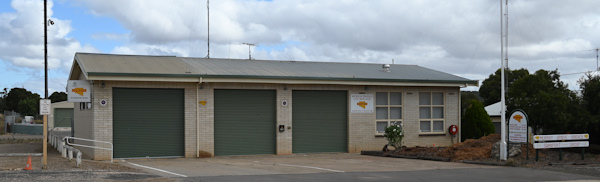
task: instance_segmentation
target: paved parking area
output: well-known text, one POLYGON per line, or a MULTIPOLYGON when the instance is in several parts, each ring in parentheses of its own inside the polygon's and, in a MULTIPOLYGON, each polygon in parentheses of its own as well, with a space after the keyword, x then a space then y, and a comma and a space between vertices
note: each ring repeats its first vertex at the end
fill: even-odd
POLYGON ((450 169, 473 168, 499 168, 495 166, 476 165, 460 163, 419 160, 366 156, 358 154, 341 153, 339 154, 300 154, 276 156, 269 155, 253 156, 237 156, 206 158, 192 159, 146 159, 124 160, 116 160, 122 165, 136 168, 165 177, 187 177, 210 176, 253 175, 294 174, 329 173, 364 172, 418 171, 423 170, 450 169))
POLYGON ((116 160, 122 165, 137 168, 164 178, 179 181, 254 181, 258 182, 269 181, 330 181, 334 182, 343 181, 440 181, 452 182, 473 181, 524 181, 560 181, 583 182, 600 181, 598 177, 543 170, 539 169, 512 167, 479 165, 459 163, 369 156, 365 156, 358 154, 338 153, 336 154, 299 154, 280 156, 267 155, 257 156, 237 156, 191 159, 152 159, 116 160))

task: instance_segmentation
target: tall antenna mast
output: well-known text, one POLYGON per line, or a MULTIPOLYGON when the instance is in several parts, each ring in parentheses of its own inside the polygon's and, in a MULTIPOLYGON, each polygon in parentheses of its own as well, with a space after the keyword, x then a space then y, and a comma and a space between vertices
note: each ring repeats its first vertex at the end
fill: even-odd
POLYGON ((600 67, 598 67, 598 50, 600 49, 596 48, 596 71, 600 70, 600 67))
POLYGON ((207 54, 206 58, 210 58, 210 22, 209 5, 209 0, 207 0, 207 27, 208 31, 207 36, 207 54))
POLYGON ((244 45, 248 45, 249 49, 249 60, 252 60, 251 53, 251 46, 257 46, 255 44, 249 43, 243 43, 244 45))

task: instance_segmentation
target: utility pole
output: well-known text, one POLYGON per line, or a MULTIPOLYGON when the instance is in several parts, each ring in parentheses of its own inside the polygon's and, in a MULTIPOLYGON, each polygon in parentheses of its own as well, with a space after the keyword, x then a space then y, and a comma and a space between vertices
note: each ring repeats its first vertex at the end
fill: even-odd
MULTIPOLYGON (((45 95, 44 99, 48 99, 48 85, 47 60, 47 29, 48 24, 47 13, 47 0, 44 0, 44 61, 45 83, 45 95)), ((48 120, 47 115, 43 115, 43 134, 44 138, 43 143, 43 160, 42 169, 47 169, 47 149, 48 133, 47 126, 48 128, 47 118, 48 120)))
POLYGON ((249 60, 252 60, 251 53, 251 46, 257 46, 255 44, 247 43, 243 43, 244 45, 248 45, 249 49, 249 60))

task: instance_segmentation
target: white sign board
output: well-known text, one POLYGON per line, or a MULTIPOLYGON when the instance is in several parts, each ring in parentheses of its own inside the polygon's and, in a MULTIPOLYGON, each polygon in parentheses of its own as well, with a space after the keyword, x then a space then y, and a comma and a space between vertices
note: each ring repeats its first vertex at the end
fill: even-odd
POLYGON ((578 141, 576 142, 557 142, 539 143, 534 143, 534 149, 553 148, 563 148, 582 147, 589 147, 589 142, 587 141, 578 141))
POLYGON ((68 102, 91 102, 91 97, 90 82, 86 80, 68 80, 67 93, 67 97, 68 102))
POLYGON ((51 113, 51 100, 49 99, 41 99, 40 102, 40 115, 50 115, 51 113))
POLYGON ((522 143, 526 143, 527 141, 527 117, 525 113, 519 110, 517 110, 512 113, 509 119, 509 142, 522 143))
POLYGON ((533 136, 534 141, 549 141, 568 140, 588 140, 589 138, 589 134, 561 134, 557 135, 534 135, 534 138, 533 136))
POLYGON ((373 94, 352 94, 351 97, 351 113, 373 113, 373 94))

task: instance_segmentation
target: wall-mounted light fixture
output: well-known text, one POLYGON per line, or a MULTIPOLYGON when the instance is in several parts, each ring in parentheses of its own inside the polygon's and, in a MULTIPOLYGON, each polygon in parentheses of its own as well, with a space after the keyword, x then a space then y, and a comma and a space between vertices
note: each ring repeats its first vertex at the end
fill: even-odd
POLYGON ((204 85, 203 87, 204 83, 201 83, 199 89, 204 89, 204 85))
POLYGON ((369 89, 369 87, 365 86, 364 89, 366 91, 370 90, 369 89))
POLYGON ((101 87, 104 88, 106 87, 104 80, 102 83, 101 81, 101 87))
POLYGON ((288 90, 287 85, 284 85, 283 91, 284 90, 288 90))

